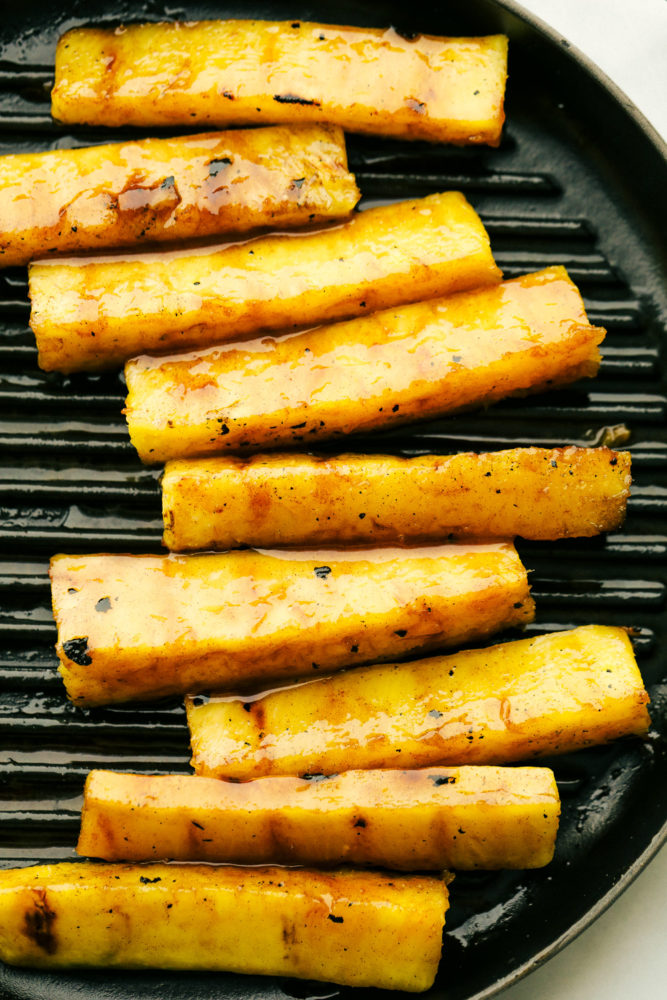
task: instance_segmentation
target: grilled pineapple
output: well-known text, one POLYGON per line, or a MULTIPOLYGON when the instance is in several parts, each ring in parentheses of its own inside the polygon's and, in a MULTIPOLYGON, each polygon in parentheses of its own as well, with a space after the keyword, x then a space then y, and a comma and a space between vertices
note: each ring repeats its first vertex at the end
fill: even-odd
POLYGON ((446 545, 427 548, 317 551, 255 551, 187 556, 123 555, 55 556, 51 562, 53 608, 59 631, 58 654, 68 695, 77 704, 96 704, 241 685, 334 670, 347 665, 390 659, 416 650, 456 644, 531 620, 534 612, 525 570, 511 544, 446 545))
POLYGON ((228 232, 242 232, 257 227, 291 227, 349 215, 360 196, 353 177, 348 171, 343 131, 330 125, 292 127, 281 127, 128 142, 0 157, 0 267, 23 264, 51 253, 129 246, 159 240, 173 241, 228 232))
POLYGON ((441 142, 498 144, 504 119, 503 104, 507 67, 507 38, 500 35, 477 38, 402 37, 397 31, 310 23, 231 20, 131 25, 120 30, 77 28, 61 37, 56 52, 56 78, 52 96, 52 114, 63 122, 112 125, 251 124, 278 122, 329 121, 354 131, 441 142))
POLYGON ((644 735, 648 728, 647 697, 626 632, 618 627, 592 626, 409 663, 363 668, 251 699, 188 698, 187 705, 195 771, 204 776, 245 780, 265 775, 320 773, 328 774, 351 769, 428 767, 438 765, 503 763, 570 751, 628 734, 644 735))
POLYGON ((392 310, 278 340, 264 339, 168 357, 140 357, 125 365, 129 392, 126 411, 131 439, 144 462, 305 442, 312 448, 318 440, 484 405, 505 397, 550 388, 597 374, 600 358, 597 347, 605 332, 588 323, 580 294, 561 266, 487 288, 392 310))
POLYGON ((80 854, 112 861, 170 859, 248 864, 277 863, 328 866, 343 864, 368 865, 404 870, 535 868, 547 864, 552 858, 561 807, 553 772, 543 768, 463 767, 416 770, 353 771, 331 776, 313 775, 307 778, 271 777, 240 783, 183 775, 153 776, 92 771, 86 782, 81 831, 77 848, 80 854))
POLYGON ((150 968, 227 971, 325 980, 343 984, 420 991, 432 985, 440 955, 448 892, 443 881, 432 877, 345 871, 325 873, 302 869, 153 864, 141 865, 67 863, 0 871, 0 959, 9 964, 45 968, 94 967, 135 969, 150 968))
POLYGON ((374 310, 499 281, 501 275, 491 256, 488 236, 477 215, 462 195, 452 192, 363 211, 339 226, 308 234, 263 237, 249 243, 196 252, 192 250, 89 262, 38 262, 30 266, 31 326, 36 336, 41 368, 65 372, 110 367, 146 350, 169 351, 218 343, 261 330, 277 330, 359 315, 374 310))
POLYGON ((171 550, 224 549, 242 545, 304 545, 328 542, 367 543, 459 537, 522 537, 536 539, 589 536, 618 527, 623 522, 630 485, 630 453, 570 447, 557 449, 519 448, 488 454, 426 455, 408 459, 387 455, 342 455, 333 457, 298 454, 260 454, 245 460, 224 456, 168 462, 161 482, 165 545, 171 550))

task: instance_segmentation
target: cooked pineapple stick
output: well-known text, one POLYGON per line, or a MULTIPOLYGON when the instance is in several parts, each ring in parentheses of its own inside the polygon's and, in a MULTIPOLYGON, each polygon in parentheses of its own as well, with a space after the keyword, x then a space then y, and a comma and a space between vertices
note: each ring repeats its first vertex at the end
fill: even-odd
POLYGON ((344 135, 336 126, 281 127, 199 135, 170 139, 148 139, 93 147, 0 157, 0 267, 21 264, 50 253, 126 246, 158 240, 173 241, 228 232, 241 232, 257 227, 296 226, 348 215, 360 196, 353 177, 348 171, 344 135))
POLYGON ((194 776, 169 775, 159 777, 91 771, 86 782, 78 853, 111 861, 170 859, 248 864, 274 863, 334 866, 341 864, 367 865, 406 870, 537 868, 551 862, 561 807, 553 773, 545 768, 462 767, 399 771, 384 770, 352 771, 326 777, 267 777, 241 784, 194 776))
POLYGON ((30 266, 31 325, 36 336, 41 368, 66 372, 114 366, 143 351, 164 351, 215 344, 261 330, 279 330, 363 314, 374 310, 496 282, 502 277, 492 258, 488 237, 475 211, 460 193, 453 192, 366 210, 339 226, 314 233, 263 237, 244 244, 211 249, 104 259, 100 261, 39 262, 30 266))
POLYGON ((171 550, 226 549, 241 545, 303 545, 326 542, 383 543, 452 537, 522 537, 536 539, 589 536, 618 527, 623 522, 631 480, 629 452, 570 447, 557 449, 519 448, 487 454, 429 455, 408 459, 387 455, 342 455, 334 457, 283 454, 255 456, 246 460, 226 456, 168 462, 161 482, 165 545, 171 550))
POLYGON ((507 38, 500 35, 478 38, 402 37, 396 31, 306 23, 233 20, 132 25, 121 30, 75 29, 61 37, 56 52, 56 81, 52 96, 52 114, 63 122, 111 125, 240 124, 305 121, 332 121, 352 131, 462 144, 499 142, 504 117, 503 104, 507 67, 507 38))
POLYGON ((489 403, 513 394, 523 394, 595 375, 600 363, 597 347, 605 332, 589 324, 580 295, 562 267, 555 267, 489 288, 396 309, 345 323, 327 326, 284 340, 257 339, 249 343, 166 357, 140 357, 126 364, 127 415, 131 439, 144 462, 301 442, 311 445, 329 437, 442 414, 489 403))
POLYGON ((137 865, 83 863, 56 864, 0 871, 0 958, 8 964, 44 968, 92 967, 215 970, 324 980, 343 984, 420 991, 430 986, 436 974, 448 896, 444 882, 434 877, 348 871, 326 873, 300 869, 161 864, 137 865))
POLYGON ((361 768, 412 768, 439 765, 501 763, 566 752, 629 734, 646 734, 650 722, 646 706, 648 700, 626 632, 619 627, 587 626, 577 629, 416 662, 360 669, 248 700, 239 698, 188 698, 187 705, 195 771, 204 776, 245 780, 265 775, 330 773, 361 768))
POLYGON ((58 653, 68 696, 77 704, 97 704, 248 684, 282 677, 311 676, 352 664, 391 659, 417 649, 450 646, 532 620, 534 609, 524 568, 511 544, 448 545, 411 549, 377 549, 301 551, 258 551, 186 556, 123 555, 55 556, 51 561, 53 607, 59 631, 58 653))

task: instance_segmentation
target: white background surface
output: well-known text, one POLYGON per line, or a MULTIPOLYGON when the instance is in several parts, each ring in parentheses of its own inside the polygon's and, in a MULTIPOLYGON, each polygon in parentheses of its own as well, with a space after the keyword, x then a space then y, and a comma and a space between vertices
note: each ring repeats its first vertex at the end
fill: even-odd
MULTIPOLYGON (((503 1000, 663 1000, 667 995, 667 846, 622 896, 587 931, 545 965, 503 993, 503 1000)), ((523 7, 542 19, 596 63, 621 88, 667 141, 667 0, 518 0, 523 7)), ((656 795, 667 795, 667 789, 659 788, 656 795)))

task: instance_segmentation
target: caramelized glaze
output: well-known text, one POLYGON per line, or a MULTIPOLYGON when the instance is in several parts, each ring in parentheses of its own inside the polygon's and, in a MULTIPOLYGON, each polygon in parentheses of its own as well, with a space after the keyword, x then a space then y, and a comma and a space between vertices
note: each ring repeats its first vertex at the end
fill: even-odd
POLYGON ((353 177, 348 171, 343 131, 328 125, 307 125, 134 141, 84 148, 0 157, 0 267, 22 264, 49 254, 119 247, 164 240, 174 241, 263 227, 292 227, 349 215, 360 196, 353 177))
POLYGON ((165 545, 172 550, 223 549, 244 545, 276 545, 391 542, 456 537, 522 537, 536 539, 589 536, 618 527, 623 522, 631 480, 629 452, 615 452, 605 448, 565 448, 552 449, 520 448, 486 454, 428 455, 406 458, 388 455, 360 455, 318 456, 288 453, 255 455, 247 459, 225 456, 169 461, 161 481, 165 545))
POLYGON ((308 778, 271 777, 238 783, 185 775, 151 776, 92 771, 87 778, 78 853, 107 860, 152 860, 167 857, 178 860, 226 862, 246 864, 276 863, 330 866, 344 863, 407 870, 534 868, 548 863, 552 859, 560 808, 554 773, 544 768, 464 767, 422 769, 414 771, 352 771, 330 776, 314 775, 308 778))
POLYGON ((419 549, 287 552, 253 551, 185 556, 119 555, 55 556, 51 562, 53 608, 59 631, 58 651, 68 695, 78 704, 95 704, 255 683, 269 679, 318 674, 352 664, 392 658, 414 650, 454 644, 533 619, 533 609, 525 570, 511 544, 448 545, 419 549))
POLYGON ((463 144, 499 142, 504 117, 503 104, 507 65, 507 38, 500 35, 475 38, 402 37, 397 31, 310 23, 232 20, 136 25, 109 30, 76 27, 61 38, 56 51, 56 80, 52 95, 52 114, 60 121, 106 125, 249 124, 325 121, 337 123, 347 130, 463 144))
POLYGON ((0 959, 12 965, 52 968, 89 967, 132 969, 152 968, 225 971, 316 979, 343 984, 413 990, 425 990, 433 981, 439 960, 448 895, 445 883, 437 878, 351 871, 321 872, 303 869, 164 864, 124 865, 84 862, 56 864, 0 871, 0 959))
POLYGON ((204 252, 128 257, 97 262, 37 263, 30 267, 31 325, 37 339, 40 367, 67 372, 112 366, 146 350, 165 351, 226 341, 261 330, 284 329, 366 313, 378 309, 499 281, 500 275, 491 255, 488 237, 478 217, 462 195, 452 192, 365 210, 343 224, 314 233, 262 237, 250 243, 204 252))
POLYGON ((438 765, 504 763, 574 750, 629 734, 646 735, 650 721, 646 706, 648 700, 627 634, 620 628, 592 625, 572 630, 409 663, 364 668, 261 696, 246 705, 241 697, 187 700, 195 773, 211 777, 246 779, 272 774, 332 773, 355 768, 412 768, 438 765))
POLYGON ((170 357, 143 356, 126 364, 127 414, 130 436, 143 461, 156 462, 173 458, 305 442, 308 447, 335 435, 364 431, 490 403, 511 394, 532 392, 596 374, 600 359, 597 347, 605 332, 588 324, 580 294, 562 267, 554 267, 488 288, 381 312, 369 317, 305 332, 287 339, 262 338, 240 345, 227 345, 170 357))

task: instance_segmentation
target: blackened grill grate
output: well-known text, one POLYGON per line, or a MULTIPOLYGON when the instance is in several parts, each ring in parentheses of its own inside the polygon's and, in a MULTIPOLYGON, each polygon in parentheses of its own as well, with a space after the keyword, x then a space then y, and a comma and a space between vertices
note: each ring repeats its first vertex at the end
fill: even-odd
MULTIPOLYGON (((632 625, 640 630, 635 646, 653 699, 656 728, 664 731, 667 698, 661 650, 667 641, 665 558, 667 551, 667 389, 661 364, 659 314, 666 307, 655 284, 647 289, 640 241, 615 203, 619 196, 601 167, 586 162, 575 127, 562 120, 551 123, 558 136, 536 123, 543 98, 518 92, 501 150, 455 150, 349 137, 350 160, 368 204, 461 188, 483 215, 498 262, 508 278, 555 263, 564 263, 583 292, 591 321, 607 327, 602 369, 597 380, 544 396, 497 404, 493 410, 349 440, 346 449, 407 452, 491 450, 518 445, 596 444, 609 437, 610 429, 627 426, 635 481, 625 529, 600 539, 518 545, 530 570, 539 613, 529 633, 562 629, 590 622, 632 625)), ((0 867, 73 858, 84 777, 93 766, 160 773, 189 771, 184 711, 180 702, 82 711, 69 705, 58 677, 47 575, 48 557, 58 551, 159 551, 161 530, 158 473, 141 467, 131 448, 121 413, 125 388, 119 375, 65 377, 40 372, 30 329, 25 268, 0 272, 0 598, 0 768, 5 809, 0 816, 0 867)), ((623 832, 641 770, 664 768, 664 745, 658 736, 644 748, 632 743, 572 755, 554 762, 564 802, 562 829, 553 879, 586 895, 578 868, 614 829, 623 832)), ((509 934, 524 934, 540 907, 551 906, 550 875, 501 874, 458 876, 448 922, 449 998, 472 996, 469 944, 476 943, 478 958, 497 930, 484 923, 484 914, 501 905, 509 934)), ((108 133, 71 134, 51 121, 45 99, 51 69, 0 60, 0 154, 109 140, 108 133)), ((207 997, 205 977, 189 977, 187 981, 207 997)), ((596 873, 606 891, 615 876, 607 869, 596 873)), ((218 976, 215 995, 238 995, 224 992, 218 976)))

